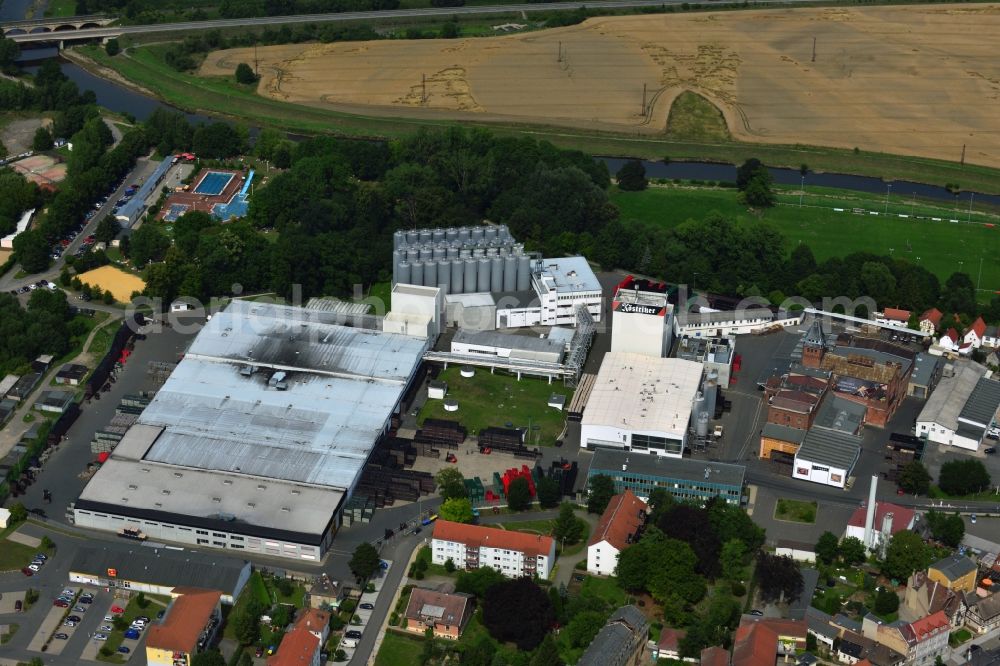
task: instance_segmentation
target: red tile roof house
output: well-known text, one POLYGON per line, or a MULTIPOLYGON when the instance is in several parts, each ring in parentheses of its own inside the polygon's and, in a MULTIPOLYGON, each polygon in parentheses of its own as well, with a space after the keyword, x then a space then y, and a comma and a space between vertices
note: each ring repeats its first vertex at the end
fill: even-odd
POLYGON ((950 327, 939 339, 938 344, 940 347, 948 351, 957 351, 960 343, 959 335, 957 331, 954 327, 950 327))
POLYGON ((162 621, 151 626, 147 634, 146 651, 146 663, 156 666, 177 664, 178 662, 190 664, 193 656, 209 643, 221 617, 220 604, 222 593, 216 590, 182 587, 174 588, 173 593, 178 595, 169 606, 162 621), (212 625, 213 618, 217 622, 212 625))
POLYGON ((719 646, 713 646, 703 649, 700 655, 700 666, 730 666, 729 653, 723 648, 719 646))
POLYGON ((474 596, 462 593, 447 593, 416 587, 412 591, 404 616, 406 620, 406 630, 422 635, 428 627, 432 628, 435 637, 453 640, 458 640, 473 612, 474 596))
POLYGON ((966 344, 971 344, 973 348, 977 349, 982 346, 987 327, 982 317, 980 315, 963 334, 963 342, 966 344))
POLYGON ((942 656, 947 649, 951 624, 944 611, 939 611, 910 623, 899 621, 888 624, 882 622, 872 616, 865 616, 863 632, 865 636, 904 655, 906 662, 909 666, 932 666, 938 656, 942 656))
POLYGON ((588 543, 587 558, 587 573, 610 576, 614 574, 620 552, 636 541, 637 535, 645 524, 647 513, 647 505, 630 490, 626 489, 624 493, 613 496, 609 503, 588 543))
MULTIPOLYGON (((652 651, 652 657, 655 663, 657 659, 668 659, 693 663, 699 663, 698 658, 687 657, 682 660, 680 655, 679 644, 686 635, 686 630, 664 627, 661 632, 660 638, 656 646, 652 651)), ((728 665, 728 653, 726 653, 726 661, 728 665)))
POLYGON ((330 616, 328 612, 311 608, 303 610, 296 620, 292 630, 285 634, 279 646, 276 654, 268 658, 266 666, 320 666, 322 649, 329 635, 329 624, 330 616))
POLYGON ((732 658, 731 662, 732 666, 775 666, 778 652, 778 634, 765 623, 752 623, 750 624, 742 624, 737 628, 734 639, 732 658))
POLYGON ((932 336, 937 330, 942 319, 943 313, 936 308, 932 308, 924 312, 920 317, 919 325, 922 333, 927 336, 932 336))
POLYGON ((876 321, 881 324, 889 324, 906 327, 908 323, 911 315, 910 311, 896 308, 885 308, 882 313, 875 313, 876 321))
POLYGON ((508 530, 438 520, 435 524, 432 539, 432 563, 444 565, 449 558, 457 568, 468 570, 488 566, 511 578, 536 575, 540 578, 548 578, 553 568, 555 557, 555 540, 550 537, 508 530))
POLYGON ((778 641, 777 648, 779 654, 794 655, 796 650, 805 650, 807 641, 808 625, 804 620, 796 620, 784 618, 765 618, 760 616, 744 615, 741 619, 741 626, 762 625, 766 626, 776 633, 778 641))

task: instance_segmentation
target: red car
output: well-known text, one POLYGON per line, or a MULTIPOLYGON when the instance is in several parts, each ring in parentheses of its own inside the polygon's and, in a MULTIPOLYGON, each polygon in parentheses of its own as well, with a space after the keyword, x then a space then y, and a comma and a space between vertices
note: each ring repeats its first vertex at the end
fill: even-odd
POLYGON ((25 567, 21 569, 21 571, 24 575, 29 577, 34 575, 34 572, 26 567, 25 567))
POLYGON ((94 235, 88 235, 84 240, 85 243, 89 244, 93 244, 95 240, 95 239, 94 235))
POLYGON ((62 600, 58 599, 53 602, 53 606, 64 608, 68 607, 70 605, 66 602, 62 600))
POLYGON ((124 609, 118 606, 112 606, 110 610, 111 610, 111 613, 116 614, 120 614, 124 613, 124 609))

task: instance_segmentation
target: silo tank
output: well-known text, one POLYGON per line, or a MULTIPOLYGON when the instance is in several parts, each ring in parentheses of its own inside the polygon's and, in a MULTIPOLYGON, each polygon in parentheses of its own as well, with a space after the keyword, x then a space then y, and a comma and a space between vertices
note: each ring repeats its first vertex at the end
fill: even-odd
POLYGON ((394 233, 393 242, 393 246, 394 250, 398 250, 402 246, 405 244, 406 240, 405 232, 398 230, 394 233))
POLYGON ((434 247, 430 245, 426 245, 420 248, 420 260, 425 262, 434 259, 434 247))
POLYGON ((477 290, 476 259, 469 258, 464 260, 464 276, 463 293, 475 293, 477 290))
POLYGON ((449 259, 457 259, 460 255, 460 250, 456 245, 451 245, 447 247, 446 257, 449 259))
POLYGON ((447 229, 446 233, 446 237, 447 241, 452 242, 456 241, 458 238, 458 229, 453 227, 447 229))
POLYGON ((502 224, 497 227, 497 237, 506 241, 510 241, 510 236, 509 229, 507 225, 502 224))
POLYGON ((398 250, 393 250, 393 275, 392 280, 393 284, 398 283, 398 268, 399 264, 403 261, 403 256, 401 256, 401 252, 398 250))
POLYGON ((433 250, 433 258, 438 261, 446 258, 448 249, 445 245, 441 244, 435 246, 433 250))
POLYGON ((437 282, 434 286, 441 287, 443 294, 447 294, 451 293, 451 263, 448 259, 443 259, 437 263, 437 282))
POLYGON ((498 251, 496 247, 491 246, 486 248, 486 256, 489 257, 494 257, 498 256, 498 251))
POLYGON ((484 228, 480 226, 476 227, 473 227, 471 231, 471 240, 477 243, 483 240, 484 236, 484 228))
POLYGON ((415 248, 409 248, 406 252, 407 256, 406 259, 411 264, 419 261, 420 257, 419 249, 415 248))
POLYGON ((490 260, 485 257, 478 259, 477 288, 478 292, 484 292, 489 291, 491 286, 490 272, 490 260))
POLYGON ((450 262, 451 266, 451 293, 456 294, 460 294, 464 292, 464 262, 460 260, 453 260, 450 262))
POLYGON ((397 283, 407 284, 411 284, 411 265, 406 262, 400 262, 396 268, 397 280, 396 278, 397 283))
POLYGON ((503 291, 514 292, 517 288, 517 257, 513 256, 508 256, 504 258, 503 287, 503 291))
POLYGON ((480 247, 477 247, 473 248, 473 256, 476 258, 480 258, 484 257, 485 253, 485 252, 484 248, 480 247))
POLYGON ((424 264, 423 286, 427 286, 432 287, 437 286, 437 262, 429 261, 424 264))
POLYGON ((530 257, 526 255, 522 255, 518 257, 517 284, 516 289, 519 291, 527 291, 530 287, 530 257))
POLYGON ((492 241, 497 238, 497 231, 496 227, 490 226, 485 228, 484 235, 485 240, 492 241))
POLYGON ((458 229, 458 240, 464 244, 468 242, 470 238, 470 231, 468 227, 462 227, 458 229))
POLYGON ((411 284, 420 286, 424 284, 424 264, 419 261, 411 265, 411 284))
POLYGON ((503 259, 498 256, 490 258, 491 266, 491 292, 498 292, 503 291, 503 259))
POLYGON ((701 438, 707 437, 708 433, 708 423, 709 421, 707 413, 701 412, 703 413, 698 414, 696 421, 696 435, 701 438))
POLYGON ((419 234, 416 230, 412 230, 407 232, 406 231, 407 245, 411 245, 415 244, 419 242, 419 234))
POLYGON ((432 231, 433 242, 438 243, 445 241, 446 234, 445 229, 439 228, 432 231))
POLYGON ((460 251, 459 257, 463 259, 467 259, 472 257, 472 250, 464 246, 460 251))
POLYGON ((427 229, 423 229, 419 231, 419 240, 421 244, 426 244, 432 241, 433 236, 431 230, 427 229))

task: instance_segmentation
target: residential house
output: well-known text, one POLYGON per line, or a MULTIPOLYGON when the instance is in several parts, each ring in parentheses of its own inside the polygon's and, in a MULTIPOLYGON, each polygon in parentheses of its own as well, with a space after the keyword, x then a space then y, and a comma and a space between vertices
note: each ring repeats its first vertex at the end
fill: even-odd
POLYGON ((945 333, 938 339, 938 346, 947 351, 958 351, 961 341, 957 330, 953 327, 949 327, 945 333))
POLYGON ((431 628, 435 637, 453 640, 458 640, 473 612, 474 596, 463 593, 447 593, 416 587, 412 589, 404 616, 406 620, 405 630, 423 635, 426 629, 431 628))
POLYGON ((314 580, 312 585, 307 591, 307 601, 310 607, 323 610, 336 610, 345 596, 346 588, 340 585, 338 581, 333 581, 325 573, 314 580))
POLYGON ((645 524, 648 506, 627 488, 623 493, 613 496, 588 543, 587 558, 587 573, 609 576, 614 574, 620 552, 638 540, 639 533, 645 524))
POLYGON ((848 631, 842 635, 835 653, 835 656, 840 663, 851 665, 862 664, 867 661, 866 655, 874 650, 875 642, 860 634, 848 631))
MULTIPOLYGON (((682 658, 680 654, 679 644, 686 635, 686 631, 682 629, 676 629, 668 627, 664 627, 661 632, 660 639, 652 651, 652 657, 654 662, 659 659, 668 659, 678 661, 683 661, 693 663, 698 663, 698 659, 691 657, 682 658)), ((728 652, 726 658, 728 664, 728 652)))
POLYGON ((89 371, 86 365, 76 364, 66 364, 56 373, 55 382, 58 384, 67 384, 73 386, 78 386, 86 376, 89 371))
POLYGON ((876 312, 875 315, 876 322, 883 325, 891 325, 903 327, 907 327, 911 315, 910 311, 896 308, 885 308, 883 312, 876 312))
MULTIPOLYGON (((861 632, 845 632, 841 641, 847 639, 852 643, 861 647, 860 653, 860 660, 869 662, 874 666, 900 666, 906 662, 905 654, 883 642, 879 641, 875 630, 882 626, 881 621, 869 614, 864 620, 864 624, 861 632)), ((853 659, 852 655, 854 648, 849 648, 845 653, 849 659, 853 659)))
POLYGON ((818 644, 824 645, 827 649, 832 650, 835 640, 840 637, 841 629, 832 624, 833 617, 813 607, 808 607, 804 616, 807 627, 807 633, 814 636, 818 644))
POLYGON ((162 620, 150 626, 146 638, 146 662, 151 666, 191 666, 194 656, 210 644, 221 621, 221 591, 187 587, 177 587, 171 592, 178 595, 169 606, 162 620))
POLYGON ((511 578, 530 577, 548 578, 555 560, 555 541, 550 537, 509 530, 438 520, 434 526, 431 546, 433 563, 443 565, 450 559, 457 568, 468 570, 488 566, 511 578))
POLYGON ((577 662, 577 666, 638 666, 649 661, 646 650, 649 628, 648 621, 638 608, 632 605, 622 607, 615 611, 590 644, 577 662))
POLYGON ((943 313, 936 308, 931 308, 923 313, 919 319, 919 324, 920 330, 925 336, 929 337, 934 335, 938 328, 942 319, 943 313))
MULTIPOLYGON (((915 513, 912 509, 887 502, 876 501, 871 543, 866 544, 870 550, 878 550, 896 533, 913 528, 915 521, 915 513)), ((844 537, 854 537, 865 543, 865 524, 867 513, 867 501, 864 501, 853 513, 848 522, 844 537)))
POLYGON ((330 615, 327 611, 309 608, 301 612, 292 629, 284 635, 279 646, 276 654, 269 657, 267 661, 267 666, 321 666, 321 656, 323 648, 329 636, 329 627, 330 615))
POLYGON ((909 623, 902 621, 886 623, 871 615, 864 617, 863 632, 866 637, 903 655, 908 666, 932 666, 937 658, 947 650, 951 623, 943 611, 939 611, 909 623))
POLYGON ((982 347, 987 327, 985 322, 981 316, 980 316, 963 332, 962 343, 970 345, 975 349, 982 347))
POLYGON ((927 570, 927 579, 938 582, 947 588, 959 592, 974 592, 976 585, 978 567, 970 558, 959 554, 953 554, 930 565, 927 570))
POLYGON ((756 625, 764 625, 774 632, 777 639, 776 648, 777 654, 786 655, 794 655, 797 650, 804 650, 806 646, 808 629, 807 623, 803 620, 796 620, 784 618, 767 618, 751 615, 745 615, 741 617, 740 627, 756 625))
POLYGON ((948 617, 952 627, 956 629, 962 625, 965 615, 965 607, 963 595, 938 581, 930 579, 926 572, 919 571, 911 575, 907 583, 903 603, 900 608, 900 617, 916 619, 942 611, 948 617))
POLYGON ((995 349, 1000 345, 1000 328, 995 325, 988 325, 985 329, 982 340, 982 346, 995 349))
POLYGON ((730 666, 730 656, 728 651, 721 647, 717 646, 712 646, 702 650, 700 656, 700 666, 730 666))
POLYGON ((1000 592, 982 598, 972 595, 968 595, 968 609, 965 616, 965 626, 981 634, 1000 628, 1000 592))
POLYGON ((778 650, 778 633, 765 623, 749 623, 740 625, 737 629, 735 635, 731 662, 732 666, 775 666, 778 650))

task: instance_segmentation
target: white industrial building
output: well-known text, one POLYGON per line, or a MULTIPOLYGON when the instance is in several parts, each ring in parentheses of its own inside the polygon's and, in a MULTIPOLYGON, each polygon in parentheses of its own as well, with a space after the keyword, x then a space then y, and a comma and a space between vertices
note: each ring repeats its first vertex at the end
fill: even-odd
POLYGON ((384 318, 381 329, 386 332, 426 338, 435 338, 441 333, 442 319, 445 308, 443 294, 440 288, 419 286, 404 284, 395 284, 391 292, 391 309, 384 318))
POLYGON ((555 561, 555 541, 552 537, 510 530, 438 520, 434 526, 431 546, 433 564, 443 565, 450 559, 457 568, 470 570, 485 567, 491 567, 509 578, 532 577, 548 579, 555 561))
POLYGON ((861 437, 826 428, 815 427, 808 431, 795 455, 793 467, 793 478, 800 479, 840 488, 845 487, 861 452, 861 437))
POLYGON ((699 362, 703 365, 706 373, 713 371, 716 373, 719 385, 728 388, 732 375, 736 342, 736 337, 731 335, 726 337, 717 339, 707 338, 683 338, 679 341, 676 354, 677 358, 699 362))
POLYGON ((703 369, 700 363, 673 358, 654 358, 634 352, 609 352, 604 358, 583 414, 581 426, 581 447, 585 449, 605 448, 654 454, 661 456, 681 457, 687 440, 696 398, 701 384, 703 369))
POLYGON ((343 505, 352 493, 375 443, 387 430, 431 342, 429 338, 340 325, 341 315, 303 308, 236 300, 207 323, 167 381, 81 494, 73 509, 77 526, 104 530, 139 529, 154 540, 247 551, 274 556, 316 561, 324 555, 339 524, 343 505))
POLYGON ((524 335, 513 333, 503 333, 495 331, 470 331, 460 328, 454 335, 451 342, 451 353, 461 355, 524 361, 534 361, 546 363, 558 364, 562 362, 573 335, 572 329, 551 328, 549 334, 537 335, 524 335))
POLYGON ((13 249, 13 244, 14 238, 28 229, 32 218, 35 212, 35 208, 30 210, 24 211, 16 225, 15 230, 11 233, 0 238, 0 249, 13 249))
POLYGON ((678 311, 674 318, 674 333, 680 337, 704 337, 717 338, 732 335, 750 334, 776 326, 788 327, 801 325, 803 312, 780 311, 776 313, 766 307, 753 307, 731 311, 711 311, 704 309, 698 313, 678 311))
POLYGON ((612 303, 612 352, 634 352, 657 358, 668 356, 671 347, 673 328, 673 305, 667 301, 666 285, 642 280, 637 280, 630 276, 617 286, 612 303))
POLYGON ((577 322, 577 307, 584 306, 595 322, 600 322, 603 300, 603 294, 600 284, 585 258, 578 257, 548 258, 533 263, 531 274, 531 292, 495 294, 496 306, 496 329, 537 326, 575 326, 577 322))
POLYGON ((945 366, 941 379, 927 400, 916 421, 916 435, 937 443, 975 451, 980 447, 1000 408, 1000 382, 985 377, 987 371, 985 367, 969 361, 959 360, 945 366))

